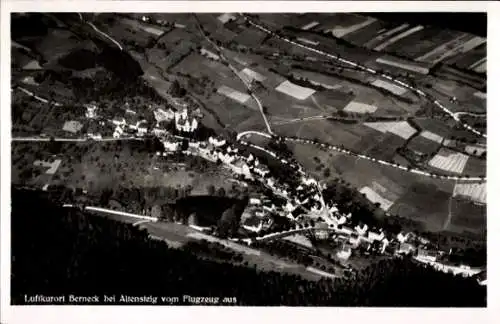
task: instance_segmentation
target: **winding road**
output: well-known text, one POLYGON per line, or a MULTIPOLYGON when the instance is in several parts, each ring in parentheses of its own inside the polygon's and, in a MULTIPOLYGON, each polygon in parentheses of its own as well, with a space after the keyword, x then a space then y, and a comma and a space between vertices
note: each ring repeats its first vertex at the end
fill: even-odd
MULTIPOLYGON (((400 169, 411 173, 425 176, 439 179, 454 180, 474 182, 482 182, 488 179, 485 177, 478 177, 456 176, 449 176, 432 173, 418 169, 410 168, 386 161, 348 150, 339 146, 324 144, 326 143, 318 143, 312 140, 308 139, 295 138, 287 137, 281 137, 286 141, 304 144, 309 144, 332 150, 354 156, 358 158, 371 161, 379 164, 388 166, 400 169)), ((237 139, 239 140, 244 137, 251 135, 256 135, 265 137, 270 139, 273 137, 266 133, 255 131, 246 131, 238 134, 237 139)))

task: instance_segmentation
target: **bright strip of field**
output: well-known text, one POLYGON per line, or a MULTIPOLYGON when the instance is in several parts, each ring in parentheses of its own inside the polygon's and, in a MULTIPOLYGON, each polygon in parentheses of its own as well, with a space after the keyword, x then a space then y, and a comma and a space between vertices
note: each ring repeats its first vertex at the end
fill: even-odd
POLYGON ((473 70, 479 66, 486 62, 487 58, 485 57, 481 59, 470 65, 468 68, 473 70))
POLYGON ((364 113, 374 113, 377 109, 377 107, 373 105, 366 104, 353 101, 350 101, 348 105, 344 107, 343 111, 347 112, 364 113))
POLYGON ((308 30, 315 27, 319 25, 319 22, 315 21, 314 21, 306 25, 305 25, 300 29, 304 30, 308 30))
POLYGON ((250 99, 250 95, 243 93, 231 88, 224 85, 217 90, 217 93, 221 94, 240 103, 244 103, 248 100, 250 99))
POLYGON ((473 69, 473 71, 477 72, 478 73, 485 73, 486 71, 487 66, 487 62, 485 61, 478 66, 473 69))
POLYGON ((288 236, 283 238, 283 239, 308 248, 314 248, 311 242, 308 238, 303 235, 297 234, 293 234, 295 235, 288 236))
POLYGON ((366 186, 359 190, 360 193, 365 194, 368 200, 373 203, 378 203, 380 204, 380 208, 384 210, 385 211, 389 210, 390 208, 393 204, 393 202, 386 199, 381 196, 371 188, 366 186))
POLYGON ((403 95, 407 90, 392 83, 387 82, 387 81, 379 79, 378 79, 371 83, 373 84, 374 86, 385 89, 397 95, 403 95))
POLYGON ((389 65, 415 72, 423 74, 428 74, 429 70, 428 68, 423 67, 416 65, 412 65, 398 62, 385 59, 381 58, 377 58, 376 61, 377 63, 389 65))
POLYGON ((379 42, 384 40, 386 38, 405 29, 410 25, 408 24, 404 24, 399 26, 385 32, 377 36, 366 43, 365 42, 364 47, 370 48, 374 46, 379 42))
POLYGON ((34 164, 36 166, 49 167, 49 168, 46 172, 46 174, 55 174, 59 167, 62 161, 63 160, 58 159, 51 163, 43 161, 38 161, 40 160, 34 161, 33 165, 34 164))
POLYGON ((477 97, 482 99, 486 99, 486 93, 485 93, 478 91, 473 94, 473 95, 477 97))
POLYGON ((364 125, 381 132, 384 133, 390 132, 406 140, 407 139, 417 132, 408 122, 404 121, 399 122, 374 122, 364 123, 364 125))
POLYGON ((376 51, 380 51, 399 40, 404 38, 410 35, 423 29, 424 29, 424 27, 419 25, 395 36, 384 42, 378 46, 374 49, 376 51))
POLYGON ((477 202, 482 203, 486 203, 487 199, 487 187, 486 183, 479 183, 481 184, 473 183, 470 184, 466 183, 457 184, 454 186, 453 196, 464 196, 469 198, 477 202))
POLYGON ((203 55, 205 55, 212 59, 217 60, 221 59, 220 58, 220 56, 204 48, 201 48, 200 53, 203 55))
POLYGON ((464 154, 441 149, 439 153, 434 156, 429 162, 430 166, 449 172, 458 173, 462 173, 466 165, 468 158, 468 156, 464 154))
MULTIPOLYGON (((431 59, 425 58, 433 64, 437 63, 448 57, 458 54, 462 54, 467 52, 476 47, 486 42, 486 39, 478 36, 470 38, 470 35, 466 35, 468 40, 460 44, 462 41, 462 39, 456 41, 455 46, 445 46, 443 50, 448 50, 442 54, 438 54, 435 58, 431 59)), ((438 53, 443 51, 442 48, 438 53)))
POLYGON ((287 81, 282 82, 275 90, 282 93, 286 94, 299 100, 304 100, 306 99, 316 92, 314 89, 312 89, 294 84, 287 80, 287 81))
POLYGON ((480 155, 484 152, 486 152, 486 148, 477 146, 466 146, 465 151, 467 153, 473 155, 480 155))
POLYGON ((260 81, 258 82, 262 82, 267 79, 266 78, 266 77, 257 72, 254 71, 248 68, 245 68, 239 72, 242 73, 246 75, 253 80, 260 81))
POLYGON ((313 267, 307 267, 306 270, 316 274, 318 274, 322 276, 331 277, 329 278, 334 278, 337 277, 333 274, 317 269, 313 267))
POLYGON ((468 35, 464 33, 460 33, 458 36, 453 39, 438 46, 426 53, 415 59, 415 61, 421 61, 419 62, 425 61, 429 58, 433 56, 437 56, 440 54, 438 53, 443 53, 458 46, 457 43, 458 43, 467 37, 468 37, 468 35))
POLYGON ((311 45, 316 46, 320 43, 317 41, 311 41, 311 40, 304 38, 301 37, 297 38, 297 40, 303 43, 304 43, 311 45))
POLYGON ((368 18, 364 21, 354 25, 347 27, 336 27, 328 31, 330 32, 336 37, 340 38, 367 26, 375 22, 377 20, 374 18, 369 17, 371 18, 368 18))
POLYGON ((260 251, 254 249, 248 248, 242 245, 238 244, 209 235, 199 232, 193 232, 186 235, 187 237, 199 240, 206 240, 210 242, 215 242, 221 244, 238 252, 250 255, 257 255, 257 256, 261 255, 260 251))
POLYGON ((226 24, 229 21, 236 18, 236 16, 234 14, 230 13, 223 13, 217 18, 222 24, 226 24))
POLYGON ((423 132, 419 135, 421 136, 432 141, 439 143, 441 143, 443 139, 444 138, 434 133, 424 130, 426 131, 421 131, 423 132))

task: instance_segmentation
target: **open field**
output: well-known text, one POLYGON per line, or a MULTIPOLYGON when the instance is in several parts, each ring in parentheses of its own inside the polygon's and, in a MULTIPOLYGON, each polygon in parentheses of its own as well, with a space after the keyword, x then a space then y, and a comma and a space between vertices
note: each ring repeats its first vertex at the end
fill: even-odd
POLYGON ((393 202, 383 197, 377 192, 373 189, 369 187, 364 187, 358 191, 362 193, 363 194, 365 194, 368 200, 375 204, 375 203, 379 203, 380 204, 380 208, 384 210, 384 211, 388 211, 393 204, 393 202))
POLYGON ((362 46, 378 35, 386 30, 386 29, 391 27, 391 24, 380 20, 375 20, 367 25, 341 37, 345 40, 358 46, 362 46))
POLYGON ((486 218, 486 205, 480 204, 475 203, 468 200, 460 199, 453 199, 452 206, 452 216, 449 224, 447 228, 449 230, 460 232, 465 231, 484 235, 486 232, 486 227, 487 223, 486 218))
POLYGON ((275 90, 286 94, 295 98, 296 99, 300 100, 304 100, 311 96, 313 93, 314 95, 315 90, 308 88, 299 86, 288 81, 285 81, 279 85, 275 90))
POLYGON ((377 87, 383 88, 397 95, 403 95, 406 91, 407 93, 407 89, 403 88, 388 82, 382 79, 378 79, 371 84, 377 87))
POLYGON ((438 154, 431 159, 428 164, 433 167, 442 170, 449 172, 461 174, 463 171, 467 162, 468 156, 463 154, 450 151, 446 149, 441 149, 438 154))
POLYGON ((242 104, 243 104, 248 100, 252 97, 251 96, 245 93, 240 92, 224 85, 217 89, 217 93, 218 93, 236 101, 242 104))
POLYGON ((441 145, 437 142, 433 141, 423 136, 419 135, 410 140, 406 147, 416 153, 421 154, 432 155, 430 154, 436 153, 440 146, 441 145))
POLYGON ((486 204, 487 194, 487 188, 486 183, 477 184, 471 183, 457 183, 454 188, 453 196, 461 196, 469 198, 474 201, 481 203, 486 204))
POLYGON ((387 51, 391 51, 412 59, 419 57, 431 51, 442 44, 454 39, 461 35, 463 33, 458 33, 454 31, 427 27, 416 32, 392 44, 385 49, 387 51))
POLYGON ((353 101, 352 101, 346 106, 342 109, 346 112, 363 113, 374 113, 377 109, 377 107, 375 106, 357 102, 353 101))
MULTIPOLYGON (((86 144, 78 144, 78 147, 87 149, 80 159, 73 155, 67 156, 63 154, 57 155, 58 167, 57 171, 50 174, 50 184, 61 184, 73 188, 83 188, 91 192, 100 192, 104 189, 115 188, 118 184, 127 187, 166 187, 183 188, 190 185, 193 189, 192 193, 196 195, 202 195, 207 193, 207 186, 224 187, 227 191, 231 189, 232 183, 227 180, 233 177, 229 171, 210 164, 204 172, 190 171, 184 170, 183 163, 189 163, 187 161, 177 165, 171 162, 167 163, 157 156, 131 149, 125 144, 119 149, 106 148, 109 144, 101 143, 93 143, 92 145, 86 144)), ((26 166, 19 168, 27 163, 27 167, 38 158, 45 159, 48 154, 44 152, 44 144, 39 143, 17 144, 13 145, 13 183, 25 183, 19 177, 20 170, 26 169, 26 166), (29 152, 19 151, 24 148, 28 148, 29 152), (19 160, 19 152, 23 152, 23 156, 19 160)))
POLYGON ((386 132, 392 133, 404 139, 408 139, 417 132, 408 122, 371 122, 363 124, 366 126, 372 128, 383 133, 388 133, 386 132))

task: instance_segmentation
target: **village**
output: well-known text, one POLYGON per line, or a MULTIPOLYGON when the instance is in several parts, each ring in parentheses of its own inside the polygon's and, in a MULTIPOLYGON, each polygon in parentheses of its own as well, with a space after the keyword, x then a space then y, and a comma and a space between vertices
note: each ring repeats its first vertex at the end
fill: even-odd
MULTIPOLYGON (((372 228, 365 224, 353 222, 350 214, 340 213, 334 201, 325 201, 322 194, 326 186, 307 174, 301 166, 264 148, 241 140, 235 144, 253 147, 265 152, 296 172, 301 183, 295 187, 274 177, 267 166, 251 153, 241 149, 222 136, 211 136, 206 140, 194 139, 199 126, 199 111, 188 111, 187 105, 179 112, 171 109, 157 108, 153 112, 156 123, 152 124, 143 119, 139 119, 135 111, 126 104, 125 113, 107 121, 113 128, 113 139, 132 138, 144 138, 151 135, 159 139, 165 150, 156 152, 158 158, 178 153, 188 155, 197 156, 214 163, 219 163, 230 171, 239 182, 256 181, 280 198, 281 204, 276 204, 264 195, 252 195, 241 219, 241 226, 249 235, 245 237, 231 237, 230 240, 251 245, 257 242, 294 237, 293 241, 298 245, 308 235, 312 235, 319 240, 335 242, 339 247, 335 257, 346 265, 355 250, 365 255, 386 255, 398 257, 412 256, 414 260, 430 265, 438 270, 467 277, 477 276, 484 273, 483 269, 475 268, 462 264, 456 265, 441 261, 450 251, 441 251, 434 248, 430 241, 411 232, 387 233, 381 228, 372 228), (278 232, 269 232, 275 216, 288 218, 295 227, 278 232), (164 126, 174 124, 175 134, 164 126)), ((102 125, 103 121, 98 118, 98 107, 94 105, 87 105, 86 118, 102 125)), ((99 133, 87 132, 87 138, 99 140, 104 137, 99 133)), ((189 225, 202 232, 210 232, 213 228, 189 225)), ((477 280, 480 285, 486 284, 486 279, 477 280)))

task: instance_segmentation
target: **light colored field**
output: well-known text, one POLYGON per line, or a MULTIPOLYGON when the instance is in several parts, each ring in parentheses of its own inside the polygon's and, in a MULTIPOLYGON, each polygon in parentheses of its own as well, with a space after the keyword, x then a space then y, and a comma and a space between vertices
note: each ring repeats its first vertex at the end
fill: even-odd
POLYGON ((404 38, 410 35, 423 29, 424 29, 424 27, 419 25, 395 36, 391 38, 374 48, 375 51, 380 51, 399 40, 404 38))
POLYGON ((385 211, 389 210, 390 208, 393 204, 393 202, 381 196, 375 191, 371 188, 366 186, 359 190, 359 192, 366 195, 367 199, 373 203, 380 203, 380 208, 384 210, 385 211))
POLYGON ((303 26, 301 29, 306 30, 308 30, 315 27, 319 25, 319 22, 315 21, 311 22, 303 26))
POLYGON ((126 18, 123 18, 121 21, 126 24, 134 28, 139 29, 140 29, 156 36, 160 36, 164 34, 165 32, 164 30, 149 26, 144 25, 134 20, 126 18))
POLYGON ((484 62, 475 68, 474 69, 475 72, 481 73, 485 73, 487 68, 487 63, 486 61, 484 62))
POLYGON ((406 139, 410 138, 413 134, 417 132, 410 124, 405 121, 399 122, 376 122, 364 123, 364 125, 376 130, 384 133, 389 132, 401 137, 406 140, 406 139))
POLYGON ((412 65, 394 61, 382 58, 377 58, 376 61, 378 63, 392 66, 400 68, 419 73, 424 74, 428 74, 429 70, 428 68, 423 67, 416 65, 412 65))
POLYGON ((469 69, 471 69, 476 72, 481 73, 482 73, 486 72, 487 64, 487 59, 486 57, 476 62, 469 67, 469 69))
POLYGON ((289 236, 283 238, 283 239, 300 245, 304 246, 308 248, 313 248, 313 246, 311 242, 308 238, 303 235, 297 234, 289 236))
POLYGON ((460 153, 453 152, 445 149, 441 149, 439 153, 432 158, 429 162, 429 165, 436 168, 450 172, 457 173, 462 173, 468 160, 468 156, 464 154, 460 153))
POLYGON ((55 174, 59 167, 62 161, 63 160, 57 159, 51 163, 44 161, 37 160, 32 163, 36 166, 49 167, 49 168, 46 172, 46 174, 55 174))
POLYGON ((459 43, 468 37, 469 36, 465 33, 460 33, 458 36, 453 39, 438 46, 426 53, 415 59, 417 61, 428 61, 432 62, 432 59, 439 56, 441 54, 443 54, 450 50, 455 48, 461 44, 459 43))
POLYGON ((309 44, 310 45, 316 46, 320 43, 317 41, 312 41, 306 38, 299 37, 298 39, 297 37, 297 40, 303 43, 309 44))
POLYGON ((487 199, 487 184, 485 183, 475 184, 477 183, 463 183, 459 184, 457 183, 454 188, 453 196, 464 196, 469 198, 474 201, 482 203, 486 203, 487 199))
POLYGON ((238 252, 250 255, 256 255, 258 256, 262 253, 259 251, 254 249, 248 248, 242 245, 237 244, 230 241, 220 239, 216 237, 209 235, 204 234, 200 232, 194 232, 186 235, 187 237, 199 240, 203 240, 204 239, 210 242, 216 242, 234 250, 238 252))
POLYGON ((333 278, 337 277, 335 275, 318 269, 313 267, 307 267, 306 270, 319 275, 328 277, 333 278))
POLYGON ((215 60, 219 60, 220 59, 219 55, 216 54, 204 48, 203 47, 200 51, 201 54, 204 55, 208 56, 210 58, 215 60))
POLYGON ((403 24, 399 26, 385 32, 379 35, 378 35, 363 45, 366 46, 364 47, 370 48, 377 44, 378 42, 382 41, 386 38, 391 36, 403 30, 409 26, 409 24, 403 24))
POLYGON ((423 132, 419 135, 421 136, 432 141, 439 143, 441 143, 443 139, 444 138, 434 133, 424 130, 426 131, 421 131, 423 132))
POLYGON ((248 68, 244 68, 244 69, 240 71, 240 75, 242 74, 247 76, 249 79, 254 80, 261 82, 262 82, 267 79, 266 78, 266 77, 257 72, 254 71, 248 68))
POLYGON ((484 152, 486 152, 486 148, 484 147, 477 146, 473 146, 469 145, 470 146, 466 146, 465 151, 467 153, 473 155, 480 155, 484 152))
POLYGON ((66 121, 63 126, 63 130, 68 132, 75 133, 79 132, 83 126, 80 122, 76 121, 66 121))
POLYGON ((236 16, 234 14, 230 13, 222 13, 217 19, 223 24, 224 24, 231 20, 236 18, 236 16))
POLYGON ((38 70, 42 69, 42 68, 37 60, 32 60, 24 66, 23 65, 22 69, 27 70, 38 70))
POLYGON ((475 96, 482 99, 486 99, 486 93, 485 93, 478 91, 474 93, 474 97, 475 96))
POLYGON ((387 82, 387 81, 379 79, 378 79, 371 83, 375 86, 378 87, 383 88, 397 95, 403 95, 407 90, 392 83, 387 82))
POLYGON ((217 90, 217 93, 221 94, 240 103, 244 103, 248 100, 250 99, 250 95, 243 93, 231 88, 224 85, 217 90))
POLYGON ((306 99, 316 92, 315 90, 294 84, 287 80, 287 81, 282 82, 279 86, 274 89, 277 91, 286 94, 295 98, 299 100, 304 100, 306 99))
POLYGON ((330 32, 336 37, 340 38, 367 26, 371 24, 376 21, 376 19, 371 17, 366 19, 366 20, 354 25, 352 25, 348 27, 336 27, 328 31, 330 32))
POLYGON ((470 65, 468 68, 473 70, 477 67, 481 65, 486 62, 487 58, 485 57, 484 57, 470 65))
POLYGON ((465 35, 459 38, 452 41, 451 44, 447 43, 428 53, 421 57, 416 59, 416 61, 426 61, 430 62, 434 64, 448 57, 461 53, 465 53, 478 46, 486 42, 486 39, 481 37, 477 36, 471 38, 471 35, 465 35))
POLYGON ((143 30, 156 36, 160 36, 164 34, 165 32, 166 31, 149 26, 142 26, 142 28, 143 30))
POLYGON ((377 107, 373 105, 366 104, 353 101, 351 101, 343 110, 347 112, 364 113, 374 113, 377 109, 377 107))

